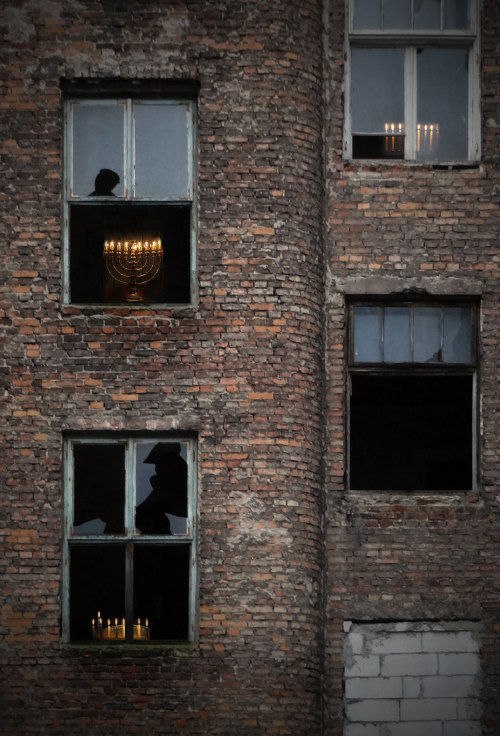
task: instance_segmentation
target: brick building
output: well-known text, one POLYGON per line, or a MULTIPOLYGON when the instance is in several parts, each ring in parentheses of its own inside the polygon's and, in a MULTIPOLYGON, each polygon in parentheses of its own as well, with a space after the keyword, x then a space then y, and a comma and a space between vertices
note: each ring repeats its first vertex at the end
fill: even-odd
POLYGON ((286 0, 20 0, 1 7, 2 282, 2 492, 1 621, 2 734, 123 734, 350 736, 455 736, 500 733, 500 542, 498 434, 498 337, 500 154, 500 9, 496 0, 399 0, 286 0))

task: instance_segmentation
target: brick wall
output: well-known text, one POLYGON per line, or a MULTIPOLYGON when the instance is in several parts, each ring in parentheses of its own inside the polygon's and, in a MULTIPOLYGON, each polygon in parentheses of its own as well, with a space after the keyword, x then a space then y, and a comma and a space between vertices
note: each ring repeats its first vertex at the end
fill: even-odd
POLYGON ((6 386, 0 412, 3 487, 1 643, 4 733, 100 734, 277 734, 340 736, 343 728, 343 620, 482 620, 483 725, 493 735, 498 724, 498 610, 499 577, 497 367, 499 177, 497 165, 500 150, 498 12, 496 0, 485 0, 482 16, 482 164, 466 169, 437 170, 425 165, 357 165, 342 161, 344 18, 343 0, 221 2, 184 1, 6 0, 0 12, 2 100, 0 121, 3 186, 0 194, 2 251, 1 364, 6 386), (198 305, 183 310, 79 307, 62 304, 62 79, 195 79, 198 83, 198 305), (62 476, 62 438, 66 432, 191 432, 199 441, 199 644, 183 650, 77 649, 60 644, 62 476), (453 495, 355 494, 346 491, 345 299, 348 295, 402 293, 410 289, 433 295, 470 295, 481 299, 479 473, 478 493, 453 495))
POLYGON ((146 732, 172 734, 311 734, 319 730, 320 540, 319 366, 322 289, 320 238, 321 186, 321 8, 319 2, 159 2, 154 0, 47 2, 2 3, 2 153, 4 164, 2 206, 2 368, 9 388, 2 401, 3 530, 2 671, 4 733, 118 734, 146 732), (62 80, 84 78, 197 80, 198 84, 198 305, 178 312, 140 308, 80 308, 61 304, 62 80), (199 453, 199 644, 180 650, 89 651, 60 645, 62 470, 62 437, 66 431, 167 431, 196 433, 199 453))
POLYGON ((346 631, 344 649, 345 675, 345 716, 344 735, 351 736, 378 736, 383 733, 392 736, 410 736, 424 732, 433 736, 451 736, 480 734, 480 704, 479 627, 475 622, 433 622, 354 624, 348 621, 344 626, 346 631))
MULTIPOLYGON (((343 621, 471 620, 485 621, 484 635, 488 645, 482 653, 481 666, 487 674, 483 690, 485 701, 483 721, 488 734, 496 732, 499 718, 498 703, 493 702, 492 691, 500 686, 493 662, 497 631, 487 607, 498 595, 498 464, 495 414, 499 399, 497 377, 498 269, 497 230, 499 222, 498 174, 498 9, 497 3, 485 1, 482 8, 482 165, 442 170, 427 165, 350 163, 341 161, 342 133, 341 111, 334 109, 327 138, 329 235, 327 241, 327 471, 327 593, 326 732, 330 736, 342 734, 340 703, 342 663, 339 653, 343 621), (478 429, 479 483, 477 492, 461 494, 364 493, 347 491, 346 440, 347 393, 344 388, 347 320, 346 301, 354 296, 397 297, 405 294, 425 297, 478 296, 481 318, 479 342, 480 372, 478 391, 480 418, 478 429)), ((330 3, 327 69, 327 93, 332 101, 343 98, 343 39, 337 30, 343 25, 342 3, 330 3)))

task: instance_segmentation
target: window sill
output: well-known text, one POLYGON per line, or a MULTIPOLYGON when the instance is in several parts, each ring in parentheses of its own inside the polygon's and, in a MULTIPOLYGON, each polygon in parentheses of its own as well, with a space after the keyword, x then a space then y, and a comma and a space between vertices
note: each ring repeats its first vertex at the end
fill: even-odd
POLYGON ((376 168, 396 167, 426 169, 440 171, 452 171, 471 170, 482 169, 482 161, 441 162, 431 161, 419 161, 400 159, 357 159, 345 157, 343 161, 345 168, 355 168, 358 170, 368 168, 372 170, 376 168))
POLYGON ((453 505, 453 500, 462 503, 465 497, 470 503, 479 503, 481 498, 480 494, 478 490, 445 490, 441 491, 435 490, 371 490, 349 489, 346 491, 352 498, 362 498, 369 499, 374 505, 378 504, 381 498, 385 501, 390 500, 391 503, 397 503, 399 499, 403 499, 404 503, 412 505, 427 504, 435 502, 441 505, 444 501, 453 505))
POLYGON ((198 304, 193 303, 187 304, 155 303, 94 303, 61 303, 61 311, 63 315, 74 315, 89 312, 94 314, 99 312, 108 314, 141 313, 148 316, 151 314, 166 313, 164 314, 194 313, 198 312, 198 304))
POLYGON ((197 642, 191 641, 154 642, 128 643, 95 642, 90 641, 86 642, 63 642, 60 647, 67 652, 80 652, 84 653, 97 652, 106 654, 126 652, 128 655, 135 651, 142 655, 146 652, 159 652, 163 653, 167 652, 177 656, 185 656, 191 654, 199 649, 197 642))

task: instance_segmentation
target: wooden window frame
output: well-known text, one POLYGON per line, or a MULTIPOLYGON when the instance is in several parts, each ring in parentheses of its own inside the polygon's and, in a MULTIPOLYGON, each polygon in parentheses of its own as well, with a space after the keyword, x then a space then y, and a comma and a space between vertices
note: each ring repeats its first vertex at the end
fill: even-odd
POLYGON ((63 455, 64 463, 64 509, 62 571, 62 643, 78 645, 114 645, 126 643, 136 647, 142 644, 170 646, 196 642, 197 606, 197 442, 191 437, 156 434, 117 436, 99 433, 99 437, 89 434, 70 436, 64 439, 63 455), (134 584, 133 579, 132 561, 133 549, 138 546, 151 548, 189 546, 189 604, 187 628, 188 632, 187 640, 176 641, 152 639, 148 642, 135 642, 132 637, 133 599, 134 584), (70 634, 70 598, 71 592, 70 569, 70 550, 72 546, 107 546, 111 544, 125 548, 125 602, 126 640, 120 642, 92 641, 90 635, 88 640, 72 640, 70 634), (141 534, 134 529, 135 465, 137 446, 146 443, 179 443, 186 446, 188 515, 185 534, 141 534), (125 530, 123 534, 79 534, 73 530, 74 484, 74 462, 73 449, 75 445, 119 445, 124 447, 125 477, 125 506, 124 510, 125 530))
MULTIPOLYGON (((364 298, 353 297, 347 304, 348 327, 347 334, 347 381, 346 450, 347 486, 350 491, 365 492, 361 489, 353 488, 351 484, 351 410, 352 380, 353 376, 368 376, 372 377, 405 376, 413 377, 424 376, 470 376, 472 388, 472 426, 471 467, 472 487, 467 491, 475 493, 479 491, 479 458, 478 454, 479 420, 479 305, 477 300, 459 299, 388 299, 368 297, 364 298), (357 306, 388 307, 462 307, 471 309, 471 361, 466 363, 437 362, 427 363, 412 362, 404 363, 374 362, 356 362, 354 358, 354 311, 357 306)), ((446 490, 409 490, 402 488, 400 493, 419 493, 426 494, 434 492, 441 495, 451 492, 446 490)), ((394 491, 374 491, 373 492, 393 493, 394 491)))
POLYGON ((62 86, 65 93, 64 108, 64 176, 63 199, 63 303, 88 307, 111 308, 122 307, 133 308, 146 306, 156 308, 183 308, 195 306, 198 298, 197 279, 197 203, 195 154, 197 142, 196 137, 196 125, 197 111, 195 95, 193 91, 182 94, 184 87, 178 86, 181 92, 175 93, 176 87, 146 84, 141 95, 141 88, 103 83, 102 89, 95 85, 81 84, 67 84, 62 86), (81 301, 71 298, 71 274, 70 209, 72 205, 91 208, 130 205, 138 209, 142 206, 172 208, 189 207, 189 243, 185 244, 189 251, 189 283, 185 286, 189 291, 189 301, 159 301, 134 304, 120 301, 81 301), (187 169, 188 191, 181 199, 170 199, 159 192, 154 196, 136 198, 134 188, 134 167, 135 163, 134 136, 134 105, 165 104, 185 106, 187 110, 187 169), (73 176, 72 165, 73 140, 72 111, 76 105, 114 105, 124 106, 124 195, 119 197, 93 196, 75 196, 71 189, 73 176))
POLYGON ((346 0, 345 65, 345 101, 343 159, 362 162, 402 163, 433 164, 439 166, 450 166, 474 163, 481 161, 480 56, 480 15, 479 0, 470 0, 470 28, 461 30, 362 30, 354 28, 354 0, 346 0), (405 49, 404 74, 404 124, 405 128, 404 145, 404 157, 395 161, 390 158, 381 157, 373 158, 353 158, 353 134, 351 121, 352 111, 351 80, 351 52, 353 48, 401 48, 405 49), (422 47, 437 48, 463 48, 469 50, 468 81, 468 153, 466 160, 450 161, 445 160, 416 158, 417 104, 417 49, 422 47))

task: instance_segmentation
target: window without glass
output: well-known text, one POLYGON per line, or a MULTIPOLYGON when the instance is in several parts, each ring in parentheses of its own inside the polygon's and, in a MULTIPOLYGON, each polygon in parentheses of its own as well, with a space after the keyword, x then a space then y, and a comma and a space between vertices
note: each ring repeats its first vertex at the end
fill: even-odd
POLYGON ((350 78, 347 87, 347 104, 345 152, 349 157, 360 158, 406 159, 419 161, 456 162, 479 159, 479 72, 477 62, 477 6, 475 0, 351 0, 349 20, 350 78))
POLYGON ((474 487, 474 460, 475 332, 474 308, 470 305, 390 304, 386 305, 362 303, 351 305, 349 433, 349 469, 351 490, 468 490, 474 487))
POLYGON ((70 99, 66 106, 66 164, 65 197, 67 232, 67 272, 66 299, 76 303, 159 303, 186 304, 192 300, 193 282, 193 134, 194 106, 190 100, 128 99, 70 99))
POLYGON ((189 640, 193 637, 194 563, 194 446, 191 440, 151 439, 82 439, 67 441, 66 484, 64 638, 71 641, 132 642, 189 640))

